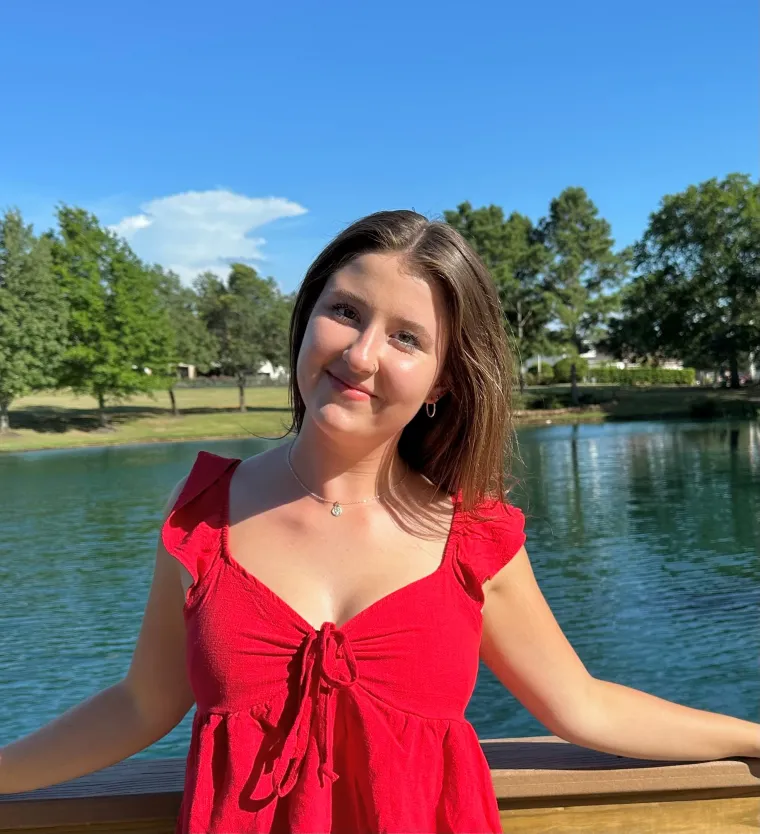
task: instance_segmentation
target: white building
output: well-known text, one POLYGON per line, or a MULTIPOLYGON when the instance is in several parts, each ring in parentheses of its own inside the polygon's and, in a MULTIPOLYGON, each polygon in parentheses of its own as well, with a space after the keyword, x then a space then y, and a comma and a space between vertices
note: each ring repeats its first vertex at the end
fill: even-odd
MULTIPOLYGON (((260 365, 256 375, 260 378, 266 377, 272 382, 280 382, 287 381, 289 374, 288 369, 281 365, 275 367, 268 361, 260 365)), ((191 380, 196 379, 197 375, 197 370, 195 365, 187 363, 177 363, 177 370, 180 378, 191 380)), ((212 366, 219 367, 219 363, 212 363, 212 366)))
MULTIPOLYGON (((620 361, 609 355, 600 352, 593 348, 579 356, 588 362, 589 368, 597 367, 601 365, 615 367, 622 370, 627 368, 638 367, 638 363, 628 363, 620 361)), ((538 370, 548 365, 552 366, 561 359, 566 358, 568 354, 554 356, 532 356, 524 362, 522 367, 524 372, 534 368, 538 370)), ((657 366, 666 369, 680 370, 684 367, 683 362, 676 360, 664 360, 657 366)))
POLYGON ((271 362, 267 361, 262 364, 257 372, 259 377, 266 376, 273 382, 285 382, 288 378, 288 369, 281 365, 274 367, 271 362))

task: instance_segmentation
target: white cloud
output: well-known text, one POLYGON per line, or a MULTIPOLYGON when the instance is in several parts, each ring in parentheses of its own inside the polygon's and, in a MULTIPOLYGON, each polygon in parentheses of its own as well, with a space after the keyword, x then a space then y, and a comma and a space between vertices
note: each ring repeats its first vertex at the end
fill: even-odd
POLYGON ((110 227, 114 232, 123 237, 131 237, 134 232, 148 227, 152 224, 152 219, 145 215, 137 215, 129 217, 125 217, 118 223, 110 227))
POLYGON ((224 190, 213 190, 201 192, 187 192, 154 199, 141 205, 139 214, 125 217, 109 228, 128 240, 138 256, 150 263, 157 263, 176 272, 188 284, 202 271, 210 270, 225 276, 230 261, 254 261, 263 259, 262 248, 266 242, 264 238, 250 236, 253 231, 274 220, 301 215, 307 210, 295 202, 276 197, 254 198, 224 190))

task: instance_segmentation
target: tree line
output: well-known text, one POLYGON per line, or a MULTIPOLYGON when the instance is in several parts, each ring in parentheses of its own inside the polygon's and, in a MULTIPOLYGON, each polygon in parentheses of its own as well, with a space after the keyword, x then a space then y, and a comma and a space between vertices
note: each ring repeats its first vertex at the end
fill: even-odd
MULTIPOLYGON (((640 240, 630 247, 616 248, 611 228, 583 188, 571 186, 550 202, 546 215, 535 222, 515 210, 507 216, 499 205, 474 208, 468 201, 444 213, 445 221, 461 232, 483 258, 494 280, 517 357, 522 388, 522 361, 538 354, 576 356, 593 346, 625 361, 658 367, 665 359, 676 359, 699 369, 729 371, 732 387, 739 387, 741 367, 751 366, 760 346, 760 186, 747 175, 732 174, 720 180, 714 178, 662 199, 640 240)), ((267 361, 276 366, 287 362, 288 324, 294 298, 247 264, 232 263, 226 278, 205 271, 188 287, 170 270, 140 261, 129 245, 83 209, 64 205, 57 210, 56 228, 37 236, 16 209, 0 216, 0 431, 8 431, 11 401, 37 389, 66 388, 96 398, 102 426, 107 424, 106 405, 141 392, 168 391, 174 413, 178 412, 174 394, 179 363, 195 364, 203 373, 215 365, 238 382, 240 410, 245 410, 245 381, 267 361)))
POLYGON ((506 217, 501 207, 493 205, 476 209, 466 202, 444 215, 470 242, 486 262, 497 286, 505 317, 517 354, 524 359, 540 354, 576 355, 594 346, 620 360, 657 367, 670 358, 700 370, 729 371, 731 387, 740 387, 740 368, 751 368, 760 349, 760 185, 744 174, 730 174, 722 180, 711 179, 664 198, 651 215, 642 238, 632 246, 616 250, 609 225, 582 187, 568 188, 551 202, 546 216, 535 223, 516 211, 506 217))
POLYGON ((206 372, 215 363, 238 383, 241 410, 245 411, 245 383, 267 360, 276 366, 286 360, 291 297, 281 292, 273 278, 263 278, 248 264, 233 263, 225 280, 210 271, 198 275, 192 287, 184 286, 173 271, 143 263, 123 240, 101 225, 95 216, 80 208, 62 206, 57 212, 57 228, 37 237, 16 210, 8 210, 0 220, 0 432, 9 430, 9 407, 14 399, 36 390, 64 387, 97 399, 101 426, 107 426, 106 405, 146 391, 168 390, 174 414, 178 412, 174 393, 180 363, 191 364, 206 372))

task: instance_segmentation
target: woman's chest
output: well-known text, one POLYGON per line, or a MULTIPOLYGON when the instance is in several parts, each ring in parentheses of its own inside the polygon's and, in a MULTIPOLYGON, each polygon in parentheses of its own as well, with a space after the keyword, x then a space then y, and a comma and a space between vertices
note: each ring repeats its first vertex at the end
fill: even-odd
POLYGON ((447 537, 431 535, 425 540, 367 514, 351 519, 327 517, 323 519, 283 512, 259 515, 230 525, 227 538, 228 559, 253 577, 315 629, 327 621, 340 627, 381 600, 436 573, 443 566, 447 537))
POLYGON ((187 648, 191 683, 201 708, 234 712, 247 709, 252 705, 270 707, 309 685, 305 675, 325 686, 350 686, 352 695, 377 699, 398 709, 441 718, 461 717, 474 687, 477 672, 482 620, 476 606, 468 602, 463 590, 449 573, 438 570, 380 596, 376 591, 354 614, 330 619, 331 610, 311 605, 307 594, 304 598, 304 611, 296 611, 292 600, 286 600, 237 563, 220 561, 196 604, 187 610, 187 648))

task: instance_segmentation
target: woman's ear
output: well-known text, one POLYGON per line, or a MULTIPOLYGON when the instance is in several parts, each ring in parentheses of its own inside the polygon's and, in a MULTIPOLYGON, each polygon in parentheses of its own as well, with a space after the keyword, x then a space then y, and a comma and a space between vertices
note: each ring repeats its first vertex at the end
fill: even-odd
POLYGON ((436 402, 447 392, 447 388, 441 384, 433 387, 430 392, 425 402, 432 403, 436 402))
POLYGON ((429 392, 426 402, 436 402, 441 399, 444 395, 450 392, 452 387, 451 382, 451 376, 448 367, 444 367, 440 372, 432 387, 429 392))

